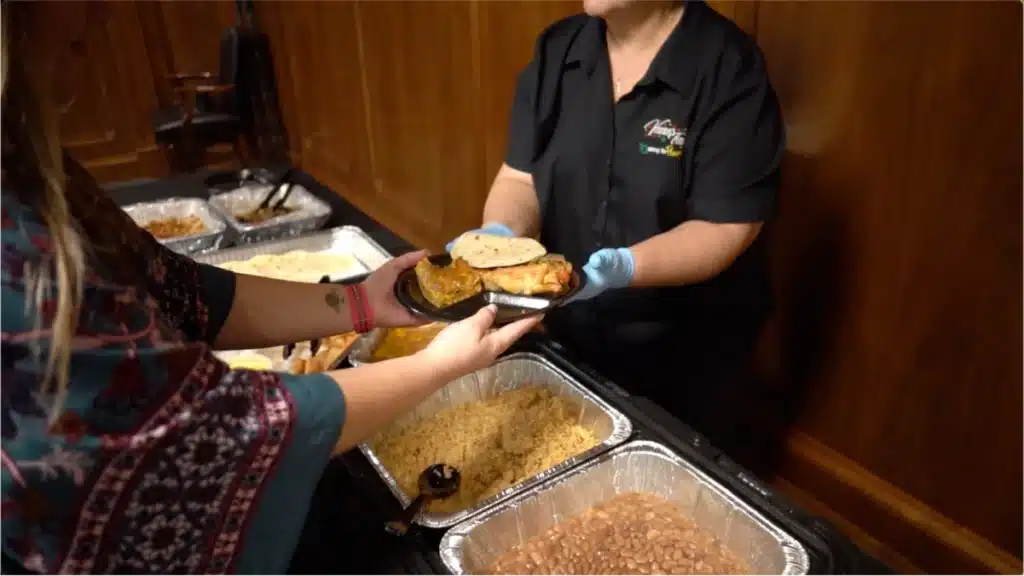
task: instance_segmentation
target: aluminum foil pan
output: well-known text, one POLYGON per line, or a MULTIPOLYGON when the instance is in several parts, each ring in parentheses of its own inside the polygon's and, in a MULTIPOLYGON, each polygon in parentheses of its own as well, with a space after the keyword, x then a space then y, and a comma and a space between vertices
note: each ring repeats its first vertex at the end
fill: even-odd
MULTIPOLYGON (((632 433, 632 423, 628 418, 538 354, 530 353, 517 353, 502 359, 492 366, 455 380, 433 394, 412 412, 397 420, 392 426, 399 426, 425 419, 447 407, 493 397, 505 391, 529 385, 544 387, 578 402, 580 409, 580 423, 594 431, 601 441, 597 446, 482 501, 475 506, 455 513, 424 512, 416 519, 416 523, 431 528, 442 528, 454 525, 515 495, 528 490, 547 479, 612 448, 626 441, 632 433)), ((399 487, 394 478, 377 457, 372 448, 379 435, 360 445, 361 450, 396 497, 406 507, 412 499, 399 487)))
MULTIPOLYGON (((264 221, 258 224, 245 224, 236 220, 236 215, 243 214, 256 208, 272 189, 272 185, 248 184, 232 191, 213 195, 210 199, 210 204, 224 219, 232 229, 235 242, 239 244, 245 244, 295 236, 314 231, 323 226, 333 212, 329 206, 298 184, 294 185, 285 207, 295 209, 291 213, 264 221)), ((277 195, 283 195, 284 191, 279 191, 277 195)))
POLYGON ((215 265, 237 261, 245 261, 255 256, 269 254, 282 254, 296 250, 303 250, 311 252, 348 254, 354 257, 359 264, 358 269, 340 271, 338 275, 332 275, 332 280, 340 280, 374 270, 391 259, 391 255, 361 229, 354 226, 345 226, 303 236, 235 247, 200 255, 194 258, 200 262, 215 265))
POLYGON ((223 243, 227 225, 205 200, 197 198, 171 198, 159 201, 133 204, 122 208, 140 227, 150 222, 166 218, 196 216, 203 222, 206 231, 200 234, 168 239, 157 239, 164 245, 177 252, 185 254, 193 254, 217 249, 223 243))
POLYGON ((355 367, 365 364, 373 363, 372 356, 377 347, 379 346, 386 334, 386 329, 376 328, 369 332, 360 336, 349 351, 348 359, 350 364, 355 367))
POLYGON ((634 441, 606 453, 583 465, 532 489, 524 491, 503 503, 456 526, 446 533, 440 542, 440 555, 446 567, 454 574, 482 574, 492 562, 510 549, 544 532, 555 525, 619 494, 631 492, 644 492, 657 495, 675 503, 698 525, 711 532, 730 549, 746 561, 754 574, 806 574, 809 569, 809 557, 802 544, 705 474, 661 444, 649 441, 634 441))
MULTIPOLYGON (((350 349, 348 357, 349 361, 352 366, 358 366, 373 363, 373 355, 387 334, 387 329, 377 328, 367 333, 362 335, 358 338, 350 349)), ((431 323, 423 326, 423 328, 433 326, 438 323, 431 323)))
MULTIPOLYGON (((281 346, 259 349, 216 351, 214 355, 234 369, 250 369, 271 370, 279 372, 294 374, 302 374, 294 371, 294 364, 296 360, 307 360, 313 356, 309 340, 295 344, 289 355, 285 356, 286 346, 281 346)), ((329 366, 323 366, 320 371, 337 370, 348 353, 347 349, 329 366)))
POLYGON ((256 364, 252 361, 260 358, 260 360, 269 364, 265 367, 261 365, 256 368, 284 372, 288 372, 288 365, 287 361, 283 356, 283 347, 274 347, 273 348, 221 351, 213 352, 216 357, 230 366, 234 369, 248 368, 256 364))

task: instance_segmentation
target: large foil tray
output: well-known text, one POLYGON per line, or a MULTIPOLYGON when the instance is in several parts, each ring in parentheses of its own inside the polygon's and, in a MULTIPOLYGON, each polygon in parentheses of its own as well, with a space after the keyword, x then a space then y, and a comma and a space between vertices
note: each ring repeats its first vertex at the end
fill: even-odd
POLYGON ((567 473, 520 493, 498 505, 457 525, 444 535, 440 544, 440 555, 446 567, 454 574, 482 574, 492 562, 513 547, 543 533, 553 526, 617 495, 630 492, 643 492, 657 495, 675 503, 697 524, 714 535, 730 549, 746 561, 754 574, 806 574, 809 569, 809 557, 803 545, 721 485, 666 447, 656 442, 637 440, 616 448, 567 473))
POLYGON ((373 354, 382 342, 387 333, 387 329, 375 328, 369 332, 360 336, 349 351, 348 358, 349 363, 354 367, 363 365, 373 363, 373 354))
MULTIPOLYGON (((388 329, 382 328, 375 328, 369 332, 360 336, 353 344, 348 353, 348 361, 354 367, 374 363, 373 355, 382 343, 388 332, 388 329)), ((423 326, 426 327, 431 326, 435 323, 430 323, 423 326)))
POLYGON ((354 226, 345 226, 303 236, 236 247, 197 256, 196 261, 214 265, 237 261, 245 261, 255 256, 269 254, 282 254, 296 250, 304 250, 310 252, 347 254, 353 256, 359 264, 358 268, 342 271, 330 277, 334 281, 341 280, 374 270, 386 262, 391 258, 390 254, 361 229, 354 226))
POLYGON ((205 200, 198 198, 182 198, 176 197, 152 202, 136 203, 124 207, 123 210, 141 227, 152 221, 173 217, 182 218, 196 215, 202 222, 206 231, 200 234, 157 240, 170 249, 183 254, 192 254, 217 249, 223 242, 227 226, 225 222, 209 205, 205 200))
MULTIPOLYGON (((294 184, 285 206, 294 209, 294 212, 267 220, 258 224, 246 224, 237 220, 235 216, 255 209, 271 190, 271 185, 249 183, 231 191, 212 195, 209 201, 211 206, 220 214, 232 230, 235 243, 246 244, 296 236, 315 231, 324 225, 332 213, 331 207, 300 185, 294 184)), ((284 191, 278 191, 272 204, 283 195, 284 191)))
MULTIPOLYGON (((626 441, 632 433, 632 424, 628 418, 538 354, 530 353, 517 353, 506 357, 489 367, 453 381, 433 394, 413 411, 397 420, 392 426, 399 426, 429 418, 444 408, 494 397, 503 392, 527 385, 541 386, 577 402, 580 407, 580 423, 594 431, 601 441, 598 445, 524 481, 482 501, 475 506, 455 513, 422 512, 415 523, 432 528, 449 527, 541 483, 626 441)), ((411 503, 411 497, 400 488, 392 475, 382 464, 372 449, 373 443, 380 437, 380 433, 359 447, 394 495, 405 507, 411 503)))

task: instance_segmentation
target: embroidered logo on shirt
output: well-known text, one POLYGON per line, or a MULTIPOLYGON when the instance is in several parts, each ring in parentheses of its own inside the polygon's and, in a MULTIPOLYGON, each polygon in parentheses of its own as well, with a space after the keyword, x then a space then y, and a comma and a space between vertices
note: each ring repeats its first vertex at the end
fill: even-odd
POLYGON ((686 133, 686 128, 679 129, 670 119, 652 119, 644 124, 644 131, 645 137, 639 144, 640 153, 646 155, 660 155, 672 158, 680 158, 685 141, 686 133))

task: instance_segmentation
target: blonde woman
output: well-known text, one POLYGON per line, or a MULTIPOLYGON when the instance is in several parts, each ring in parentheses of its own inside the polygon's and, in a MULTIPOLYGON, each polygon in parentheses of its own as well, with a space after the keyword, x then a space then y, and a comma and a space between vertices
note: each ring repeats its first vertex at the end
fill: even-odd
POLYGON ((397 274, 423 257, 421 252, 394 259, 356 288, 283 282, 233 274, 170 252, 134 224, 59 147, 52 108, 45 104, 55 59, 38 22, 49 3, 4 2, 3 9, 2 282, 2 533, 4 572, 73 573, 281 573, 287 569, 316 482, 328 458, 351 447, 455 377, 487 365, 536 322, 527 321, 490 332, 492 309, 444 330, 426 350, 413 356, 350 370, 303 376, 254 371, 232 371, 214 357, 211 350, 270 346, 371 327, 407 325, 416 321, 394 301, 390 291, 397 274))

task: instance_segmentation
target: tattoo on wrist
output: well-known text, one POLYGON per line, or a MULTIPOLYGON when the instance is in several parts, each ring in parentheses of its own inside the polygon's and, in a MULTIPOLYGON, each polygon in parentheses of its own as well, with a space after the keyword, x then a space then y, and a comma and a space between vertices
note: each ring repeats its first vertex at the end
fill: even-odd
POLYGON ((342 313, 342 307, 345 303, 345 297, 332 290, 325 294, 324 299, 326 305, 332 309, 336 313, 342 313))

